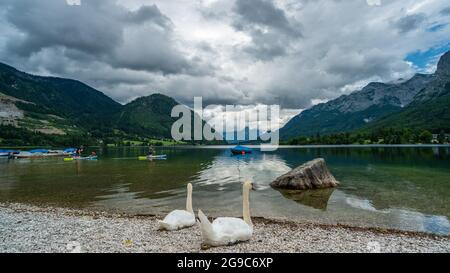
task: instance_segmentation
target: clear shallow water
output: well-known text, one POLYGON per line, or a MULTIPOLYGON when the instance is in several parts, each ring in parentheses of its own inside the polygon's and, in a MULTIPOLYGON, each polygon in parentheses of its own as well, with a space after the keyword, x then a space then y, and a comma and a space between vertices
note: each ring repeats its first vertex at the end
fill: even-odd
POLYGON ((144 148, 120 148, 97 150, 100 160, 96 162, 86 161, 65 162, 60 158, 27 160, 0 160, 0 201, 8 201, 107 210, 114 210, 132 213, 158 213, 185 206, 185 184, 191 182, 194 187, 194 209, 200 208, 210 215, 241 216, 241 183, 249 178, 255 183, 255 191, 251 191, 251 207, 253 216, 275 217, 326 223, 339 223, 362 226, 381 227, 446 234, 450 234, 450 147, 320 147, 313 148, 297 147, 282 148, 275 152, 265 153, 258 152, 245 156, 232 156, 227 148, 221 147, 193 148, 182 147, 178 148, 159 148, 156 152, 167 154, 168 160, 150 162, 137 160, 138 155, 144 154, 144 148), (281 192, 270 188, 269 183, 278 176, 307 161, 318 157, 324 157, 331 171, 341 183, 340 188, 301 192, 281 192))

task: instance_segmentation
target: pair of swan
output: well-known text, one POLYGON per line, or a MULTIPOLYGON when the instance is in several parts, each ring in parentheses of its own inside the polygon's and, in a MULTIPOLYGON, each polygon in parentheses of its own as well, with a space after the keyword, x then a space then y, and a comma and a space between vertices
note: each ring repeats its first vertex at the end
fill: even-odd
MULTIPOLYGON (((231 217, 221 217, 217 218, 211 223, 202 211, 199 210, 198 214, 201 231, 202 233, 203 243, 210 246, 220 246, 233 244, 249 240, 252 236, 253 232, 253 226, 250 215, 249 194, 253 184, 250 182, 245 182, 243 186, 243 219, 231 217)), ((192 207, 192 185, 189 183, 187 187, 187 191, 186 210, 175 210, 170 213, 161 221, 159 221, 159 229, 172 230, 193 226, 196 222, 194 213, 192 207)))

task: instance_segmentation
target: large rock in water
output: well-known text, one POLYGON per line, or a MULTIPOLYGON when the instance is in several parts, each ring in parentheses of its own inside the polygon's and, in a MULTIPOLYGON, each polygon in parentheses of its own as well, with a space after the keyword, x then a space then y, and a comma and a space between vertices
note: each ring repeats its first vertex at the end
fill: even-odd
POLYGON ((290 189, 297 190, 318 189, 336 187, 339 183, 329 171, 327 167, 323 158, 319 158, 308 162, 302 165, 279 177, 270 184, 273 188, 290 189))

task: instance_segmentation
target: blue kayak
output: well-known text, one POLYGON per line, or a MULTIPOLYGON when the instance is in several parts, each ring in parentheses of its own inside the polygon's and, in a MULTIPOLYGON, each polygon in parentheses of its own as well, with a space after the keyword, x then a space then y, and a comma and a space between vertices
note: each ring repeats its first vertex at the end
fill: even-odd
POLYGON ((49 150, 45 149, 36 149, 28 151, 31 153, 43 153, 41 154, 49 153, 49 150))
POLYGON ((232 148, 231 147, 231 152, 235 155, 247 154, 251 154, 252 153, 252 149, 244 146, 239 145, 237 146, 236 146, 232 148))

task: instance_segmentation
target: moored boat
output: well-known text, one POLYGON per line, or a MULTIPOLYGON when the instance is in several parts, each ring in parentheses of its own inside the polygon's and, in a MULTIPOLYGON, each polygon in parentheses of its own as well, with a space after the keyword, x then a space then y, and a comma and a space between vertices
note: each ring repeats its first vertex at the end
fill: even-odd
POLYGON ((67 149, 63 150, 63 152, 69 155, 75 155, 77 151, 77 148, 65 148, 67 149))
POLYGON ((17 154, 21 151, 13 150, 0 150, 0 157, 10 157, 14 155, 15 154, 17 154))
POLYGON ((252 149, 244 146, 239 145, 237 146, 236 146, 232 148, 231 149, 232 154, 237 155, 250 154, 252 153, 252 149))
POLYGON ((39 158, 56 157, 60 157, 64 156, 73 155, 74 153, 74 149, 72 148, 68 148, 70 149, 62 150, 54 150, 40 149, 36 149, 28 151, 18 151, 12 155, 13 157, 18 159, 23 158, 39 158))
POLYGON ((55 157, 64 156, 67 154, 54 152, 50 153, 33 153, 25 151, 17 154, 13 155, 13 157, 18 159, 23 158, 40 158, 55 157))

